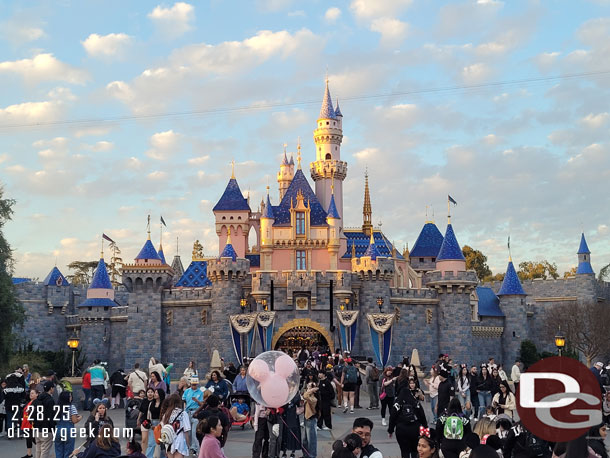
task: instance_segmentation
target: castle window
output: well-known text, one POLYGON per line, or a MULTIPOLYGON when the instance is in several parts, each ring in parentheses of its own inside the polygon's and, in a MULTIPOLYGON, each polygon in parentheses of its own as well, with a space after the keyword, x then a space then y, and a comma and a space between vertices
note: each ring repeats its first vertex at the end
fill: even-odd
POLYGON ((424 263, 424 258, 419 258, 419 262, 422 263, 424 263))
POLYGON ((332 158, 331 154, 329 153, 327 153, 325 157, 326 160, 331 160, 332 158))
POLYGON ((297 212, 296 215, 296 234, 299 235, 305 235, 305 213, 303 212, 297 212))
POLYGON ((326 121, 326 125, 329 125, 329 121, 326 121))
POLYGON ((436 258, 432 258, 432 262, 436 262, 436 258))
POLYGON ((303 250, 297 250, 296 253, 296 269, 299 270, 306 270, 306 252, 303 250))

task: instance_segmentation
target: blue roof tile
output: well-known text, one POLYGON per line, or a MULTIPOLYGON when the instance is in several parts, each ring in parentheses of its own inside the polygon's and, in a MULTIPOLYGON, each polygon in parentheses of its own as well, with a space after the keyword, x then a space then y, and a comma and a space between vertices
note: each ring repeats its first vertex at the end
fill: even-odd
POLYGON ((250 262, 250 266, 253 267, 260 267, 260 254, 246 254, 245 256, 250 262))
POLYGON ((213 211, 242 211, 240 210, 251 211, 247 200, 243 195, 235 178, 231 178, 228 183, 226 188, 218 203, 214 206, 213 211))
MULTIPOLYGON (((347 239, 347 248, 346 252, 342 257, 342 259, 350 259, 351 255, 352 245, 354 245, 356 258, 358 258, 364 255, 370 244, 370 236, 367 236, 362 230, 344 229, 343 233, 347 239)), ((392 245, 382 232, 378 231, 374 231, 373 234, 377 251, 379 257, 392 257, 392 245)), ((405 259, 397 250, 396 257, 399 259, 405 259)))
POLYGON ((311 209, 310 218, 310 226, 327 226, 326 220, 327 214, 319 202, 315 194, 312 190, 306 178, 301 169, 298 169, 294 176, 292 181, 282 199, 279 205, 273 208, 273 213, 275 217, 274 226, 285 225, 290 225, 290 211, 291 201, 296 207, 297 201, 297 194, 300 190, 303 195, 305 204, 309 203, 311 209))
POLYGON ((207 278, 207 261, 193 261, 188 267, 175 286, 180 287, 202 287, 209 286, 213 283, 207 278))
POLYGON ((323 100, 320 112, 319 119, 336 119, 335 110, 334 110, 327 81, 323 100))
POLYGON ((263 213, 261 217, 263 218, 267 218, 274 219, 274 216, 273 207, 271 204, 269 194, 267 194, 267 197, 265 207, 263 213))
POLYGON ((490 316, 501 317, 505 316, 500 307, 500 303, 499 299, 490 287, 482 287, 478 286, 480 287, 476 287, 476 291, 478 298, 478 314, 481 316, 490 316))
POLYGON ((593 270, 591 265, 589 261, 584 261, 579 263, 577 269, 576 273, 579 274, 592 274, 596 273, 593 270))
POLYGON ((150 239, 148 239, 138 254, 135 259, 137 260, 142 259, 153 259, 160 260, 160 258, 150 239))
POLYGON ((578 254, 590 254, 590 253, 585 237, 583 232, 581 235, 581 239, 579 249, 577 253, 578 254))
POLYGON ((235 250, 232 245, 233 244, 227 243, 229 244, 226 244, 222 252, 219 257, 220 258, 230 258, 234 261, 236 260, 237 256, 237 254, 235 250))
POLYGON ((12 284, 15 285, 23 283, 31 282, 32 280, 32 279, 24 277, 12 277, 12 284))
POLYGON ((497 294, 498 296, 507 295, 526 295, 515 269, 512 261, 509 261, 504 279, 501 288, 497 294))
POLYGON ((45 279, 43 283, 44 285, 59 286, 69 286, 69 283, 56 266, 50 272, 45 279))
POLYGON ((158 255, 161 260, 163 264, 167 264, 163 251, 161 245, 158 251, 158 255))
POLYGON ((335 203, 334 194, 331 195, 331 200, 329 206, 328 213, 328 217, 339 219, 341 218, 339 214, 335 203))
POLYGON ((103 258, 101 258, 98 263, 98 265, 93 276, 93 278, 89 288, 113 289, 109 276, 107 272, 106 266, 103 258))
POLYGON ((439 253, 443 240, 443 236, 435 224, 431 222, 427 222, 423 227, 410 253, 410 257, 436 257, 439 253))
POLYGON ((114 301, 107 298, 90 298, 80 303, 78 307, 113 307, 119 305, 114 301))
POLYGON ((446 260, 460 260, 465 261, 463 254, 455 235, 451 224, 449 223, 447 227, 445 235, 439 251, 437 257, 437 261, 446 260))

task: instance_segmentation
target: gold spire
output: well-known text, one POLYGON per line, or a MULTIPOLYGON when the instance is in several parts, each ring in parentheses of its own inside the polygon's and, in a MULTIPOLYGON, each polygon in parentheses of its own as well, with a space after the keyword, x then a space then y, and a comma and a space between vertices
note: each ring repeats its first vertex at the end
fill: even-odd
POLYGON ((362 228, 363 232, 367 235, 372 235, 373 231, 372 220, 372 208, 371 204, 369 188, 368 179, 368 168, 365 172, 365 189, 364 193, 363 216, 363 224, 362 228))
POLYGON ((232 168, 232 172, 231 179, 235 179, 235 160, 232 160, 231 163, 232 168))
POLYGON ((150 213, 147 218, 147 226, 148 240, 151 240, 150 220, 150 213))
POLYGON ((301 167, 301 150, 300 137, 298 137, 297 150, 297 160, 298 168, 300 171, 301 167))
POLYGON ((354 258, 355 258, 356 253, 355 249, 355 245, 354 241, 352 241, 351 250, 351 257, 354 258))
POLYGON ((332 170, 331 173, 331 194, 334 195, 334 170, 332 170))
POLYGON ((227 236, 227 240, 226 244, 229 245, 227 244, 232 244, 231 237, 231 227, 229 227, 228 230, 227 236))

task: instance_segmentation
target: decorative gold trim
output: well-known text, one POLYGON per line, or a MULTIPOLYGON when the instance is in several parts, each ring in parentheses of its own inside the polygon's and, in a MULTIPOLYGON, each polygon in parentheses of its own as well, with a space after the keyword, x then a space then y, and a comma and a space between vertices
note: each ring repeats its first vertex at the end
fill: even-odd
POLYGON ((535 297, 534 300, 536 302, 563 302, 570 301, 568 302, 576 301, 579 299, 575 296, 566 296, 562 297, 535 297))
POLYGON ((334 345, 334 341, 332 336, 325 327, 318 323, 308 318, 300 318, 298 319, 294 319, 282 325, 274 335, 272 339, 272 348, 275 348, 275 346, 280 337, 289 330, 295 327, 302 326, 309 327, 319 332, 325 338, 329 345, 331 349, 335 348, 334 345))
POLYGON ((472 326, 472 332, 473 336, 477 337, 490 338, 498 338, 502 336, 505 327, 495 326, 472 326))

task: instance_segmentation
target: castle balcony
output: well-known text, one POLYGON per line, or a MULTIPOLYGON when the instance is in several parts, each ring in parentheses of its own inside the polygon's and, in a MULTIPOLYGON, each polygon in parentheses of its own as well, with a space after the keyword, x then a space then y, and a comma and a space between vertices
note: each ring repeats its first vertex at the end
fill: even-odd
POLYGON ((315 161, 310 164, 310 173, 314 182, 323 179, 328 179, 333 178, 337 180, 344 180, 347 174, 347 163, 339 160, 325 160, 323 161, 315 161))
POLYGON ((65 318, 65 326, 67 329, 74 330, 80 330, 80 320, 79 315, 66 315, 65 318))
POLYGON ((448 271, 442 272, 438 270, 436 270, 425 273, 423 283, 426 287, 431 288, 436 290, 438 294, 455 292, 458 293, 470 293, 478 285, 479 281, 475 271, 474 270, 458 271, 456 276, 453 271, 448 271))

